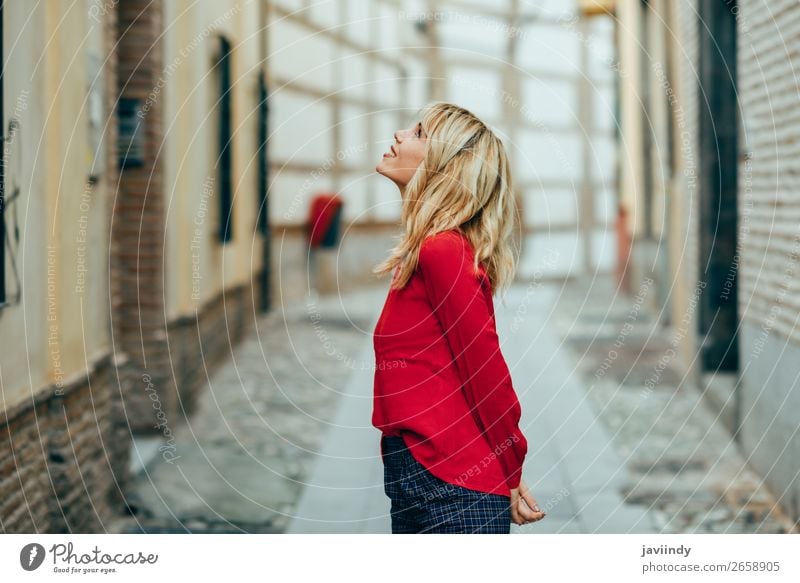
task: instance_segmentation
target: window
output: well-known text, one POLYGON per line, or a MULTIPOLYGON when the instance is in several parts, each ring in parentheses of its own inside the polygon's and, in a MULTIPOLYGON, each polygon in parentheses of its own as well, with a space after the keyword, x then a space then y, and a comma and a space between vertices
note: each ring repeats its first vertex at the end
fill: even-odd
POLYGON ((24 89, 19 93, 10 115, 5 114, 5 55, 2 51, 4 10, 0 4, 0 55, 3 66, 0 70, 0 143, 2 154, 0 158, 0 307, 19 304, 22 296, 21 285, 17 259, 21 241, 18 209, 13 206, 19 199, 22 190, 19 183, 21 154, 20 143, 20 122, 16 112, 27 107, 26 103, 28 91, 24 89))
POLYGON ((258 228, 260 233, 267 234, 268 218, 267 200, 268 177, 267 141, 268 129, 268 94, 263 72, 259 73, 258 132, 258 181, 257 185, 258 221, 258 228))
POLYGON ((651 8, 647 0, 640 0, 640 40, 642 48, 640 55, 640 67, 639 76, 640 98, 642 103, 641 126, 641 135, 643 147, 643 205, 643 211, 645 219, 643 236, 648 239, 653 239, 653 224, 654 205, 653 196, 654 180, 652 167, 654 151, 653 152, 651 89, 651 80, 650 71, 652 54, 650 39, 651 8))
POLYGON ((117 110, 118 122, 117 150, 118 162, 120 169, 143 166, 144 158, 145 116, 141 115, 143 105, 142 100, 136 98, 120 97, 117 110))
POLYGON ((216 160, 218 195, 220 207, 219 239, 224 244, 232 239, 233 227, 232 139, 231 60, 231 44, 226 38, 221 36, 219 51, 214 66, 218 83, 219 98, 216 104, 218 123, 218 155, 216 160))
MULTIPOLYGON (((676 43, 673 39, 676 30, 673 26, 675 22, 675 14, 673 10, 673 4, 669 2, 664 2, 664 25, 662 29, 664 35, 665 61, 664 71, 666 76, 666 82, 671 91, 675 91, 674 75, 675 69, 675 57, 676 43)), ((677 162, 675 154, 676 142, 675 138, 676 126, 676 116, 678 108, 677 97, 674 93, 667 96, 667 165, 670 179, 675 177, 677 169, 677 162)))

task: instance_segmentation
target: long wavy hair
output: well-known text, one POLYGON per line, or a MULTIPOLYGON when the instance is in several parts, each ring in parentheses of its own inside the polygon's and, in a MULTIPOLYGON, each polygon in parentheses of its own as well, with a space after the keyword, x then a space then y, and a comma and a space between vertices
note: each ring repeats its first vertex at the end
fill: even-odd
POLYGON ((467 237, 474 252, 474 271, 482 263, 489 279, 493 295, 511 284, 516 268, 516 255, 511 241, 517 212, 508 157, 502 142, 476 115, 464 108, 448 102, 434 101, 422 108, 420 122, 428 137, 425 156, 405 189, 401 213, 401 222, 404 228, 388 258, 374 268, 373 272, 380 277, 398 268, 391 287, 397 289, 404 287, 416 270, 421 243, 426 238, 443 231, 457 229, 467 237))

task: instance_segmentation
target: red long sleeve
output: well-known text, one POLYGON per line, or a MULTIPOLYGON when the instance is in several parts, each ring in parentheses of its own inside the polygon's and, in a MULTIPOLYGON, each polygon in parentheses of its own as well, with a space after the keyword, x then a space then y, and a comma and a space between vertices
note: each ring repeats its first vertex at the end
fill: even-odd
POLYGON ((482 267, 479 274, 473 270, 473 252, 468 240, 458 233, 450 231, 426 239, 421 246, 419 258, 419 269, 431 308, 441 326, 455 363, 470 410, 502 467, 509 490, 518 487, 523 463, 527 450, 527 442, 518 425, 521 415, 521 409, 507 365, 500 349, 489 282, 482 267))

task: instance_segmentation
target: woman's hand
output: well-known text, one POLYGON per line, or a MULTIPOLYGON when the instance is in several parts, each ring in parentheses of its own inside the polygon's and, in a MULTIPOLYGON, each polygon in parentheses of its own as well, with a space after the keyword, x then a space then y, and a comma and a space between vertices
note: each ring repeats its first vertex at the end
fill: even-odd
POLYGON ((540 520, 547 514, 540 510, 536 501, 524 481, 520 480, 519 487, 511 490, 511 519, 514 524, 523 525, 540 520))

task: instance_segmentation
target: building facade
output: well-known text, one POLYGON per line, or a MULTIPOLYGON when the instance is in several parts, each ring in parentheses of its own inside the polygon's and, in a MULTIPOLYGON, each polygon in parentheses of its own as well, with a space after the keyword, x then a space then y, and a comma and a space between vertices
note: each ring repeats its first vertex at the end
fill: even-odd
POLYGON ((265 205, 264 177, 266 168, 263 45, 264 4, 258 1, 198 2, 185 6, 170 2, 88 0, 75 3, 7 3, 0 10, 3 35, 2 123, 4 144, 0 308, 2 403, 0 459, 0 523, 4 532, 104 532, 111 519, 131 511, 125 493, 131 462, 132 435, 152 435, 162 441, 159 450, 166 459, 177 454, 170 448, 171 432, 191 414, 195 395, 218 360, 226 356, 264 306, 265 231, 259 220, 265 205))
POLYGON ((109 221, 116 177, 113 161, 116 145, 103 130, 114 102, 114 14, 91 20, 84 5, 13 3, 0 8, 3 34, 2 128, 4 144, 2 226, 2 304, 0 316, 2 387, 0 521, 5 532, 54 532, 98 528, 103 517, 109 516, 115 503, 114 470, 128 449, 115 438, 114 415, 120 410, 114 380, 117 361, 107 320, 109 221))
POLYGON ((797 417, 800 401, 795 295, 800 221, 796 218, 795 153, 800 127, 796 121, 797 99, 792 71, 799 58, 791 49, 800 39, 800 7, 791 2, 691 0, 629 0, 603 4, 615 14, 620 55, 621 137, 620 199, 629 218, 625 226, 633 245, 624 260, 625 276, 634 290, 648 277, 656 282, 647 298, 673 339, 674 359, 688 373, 687 380, 697 385, 748 459, 796 521, 800 518, 800 441, 797 417))

